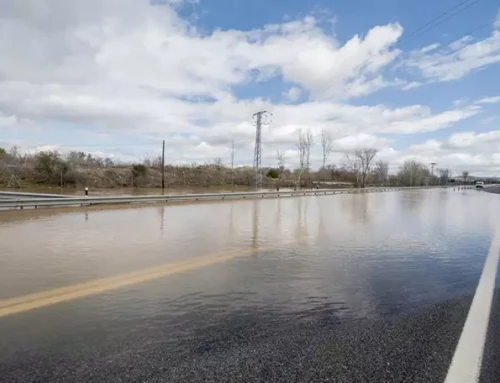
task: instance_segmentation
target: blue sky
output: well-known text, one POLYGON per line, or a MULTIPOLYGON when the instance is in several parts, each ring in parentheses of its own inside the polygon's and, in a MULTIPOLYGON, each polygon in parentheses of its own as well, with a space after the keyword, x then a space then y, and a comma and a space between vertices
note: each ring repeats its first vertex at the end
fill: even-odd
POLYGON ((389 162, 394 171, 409 157, 458 171, 467 170, 477 174, 500 174, 499 86, 500 64, 500 4, 493 0, 396 1, 392 0, 369 1, 293 0, 253 1, 231 0, 76 0, 70 4, 64 0, 2 1, 0 8, 0 146, 18 145, 24 150, 87 150, 97 154, 131 161, 158 154, 160 140, 167 139, 167 159, 173 163, 209 162, 218 157, 229 161, 231 140, 236 142, 238 165, 251 164, 255 135, 251 114, 263 109, 273 112, 273 121, 264 131, 264 165, 273 165, 276 149, 286 152, 288 166, 296 166, 298 161, 295 145, 299 130, 311 130, 316 140, 312 155, 313 167, 321 166, 321 131, 329 133, 335 147, 327 162, 342 166, 346 154, 365 145, 379 149, 379 158, 389 162))

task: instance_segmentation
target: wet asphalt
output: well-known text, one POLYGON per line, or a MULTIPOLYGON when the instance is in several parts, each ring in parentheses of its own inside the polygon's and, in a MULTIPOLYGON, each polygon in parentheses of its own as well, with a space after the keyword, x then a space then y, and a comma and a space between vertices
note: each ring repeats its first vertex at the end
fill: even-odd
MULTIPOLYGON (((339 318, 336 314, 323 310, 316 315, 281 317, 277 319, 262 313, 229 316, 217 324, 202 328, 189 338, 172 340, 160 330, 136 332, 126 336, 110 338, 104 333, 90 341, 85 337, 54 337, 43 343, 26 345, 26 349, 0 347, 0 382, 254 382, 439 382, 444 380, 470 306, 471 296, 463 297, 402 314, 360 319, 339 318)), ((498 354, 498 314, 491 324, 482 377, 482 382, 500 381, 494 356, 498 354)), ((500 310, 500 293, 495 294, 495 311, 500 310)))
POLYGON ((500 292, 497 288, 495 292, 491 309, 490 319, 488 327, 487 338, 484 351, 482 365, 480 380, 481 383, 500 382, 500 364, 499 360, 500 352, 500 292))
POLYGON ((490 193, 500 194, 500 186, 493 186, 491 187, 487 187, 483 190, 490 193))
MULTIPOLYGON (((315 304, 313 309, 284 311, 272 307, 272 301, 260 306, 221 307, 219 312, 207 311, 195 304, 186 316, 176 316, 173 300, 148 298, 148 292, 157 291, 160 297, 179 283, 154 285, 153 291, 145 287, 132 287, 116 297, 124 297, 114 308, 117 313, 106 317, 106 305, 110 300, 93 297, 2 318, 0 322, 0 382, 230 382, 443 382, 450 364, 471 304, 475 284, 466 289, 459 283, 436 286, 437 278, 426 280, 424 274, 414 274, 434 290, 448 292, 454 299, 444 298, 436 304, 435 298, 419 297, 417 306, 406 307, 403 299, 391 299, 391 312, 369 305, 366 317, 354 316, 334 305, 315 304), (134 314, 130 291, 143 291, 145 303, 134 314), (154 314, 145 316, 150 311, 154 314)), ((495 290, 479 382, 500 382, 500 290, 495 290)), ((450 262, 428 268, 426 275, 436 270, 443 275, 439 280, 449 277, 467 279, 450 262)), ((388 279, 389 292, 397 291, 405 281, 399 280, 399 285, 388 279)), ((482 258, 467 259, 467 268, 482 264, 482 258)), ((418 264, 396 270, 405 278, 405 270, 415 270, 418 264)), ((422 295, 433 294, 429 289, 416 289, 422 295)), ((376 274, 384 270, 395 271, 385 264, 376 274)), ((500 187, 486 190, 500 194, 500 187)), ((274 264, 261 260, 267 269, 274 264)), ((300 270, 300 264, 289 262, 293 267, 300 270)), ((466 255, 468 247, 460 248, 466 255)), ((370 286, 378 286, 373 280, 370 286)))

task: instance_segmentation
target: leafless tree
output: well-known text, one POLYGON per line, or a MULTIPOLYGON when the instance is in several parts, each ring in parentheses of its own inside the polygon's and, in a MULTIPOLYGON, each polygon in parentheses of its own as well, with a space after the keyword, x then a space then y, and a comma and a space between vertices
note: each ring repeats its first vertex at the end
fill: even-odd
POLYGON ((283 171, 285 167, 285 159, 286 161, 285 155, 285 151, 281 150, 277 150, 276 153, 276 158, 278 167, 280 171, 283 171))
POLYGON ((217 168, 219 168, 223 166, 223 163, 222 158, 214 158, 213 163, 217 168))
POLYGON ((463 171, 462 174, 464 184, 468 183, 467 182, 467 179, 469 175, 469 172, 467 171, 463 171))
POLYGON ((438 170, 440 177, 440 184, 442 184, 447 185, 449 180, 451 177, 451 171, 448 169, 438 169, 438 170))
POLYGON ((162 164, 162 156, 160 155, 158 155, 152 159, 152 167, 156 168, 160 170, 161 170, 162 164))
POLYGON ((111 158, 107 157, 104 160, 104 166, 109 168, 113 166, 114 164, 113 160, 111 158))
POLYGON ((15 145, 10 148, 9 153, 11 160, 12 163, 16 163, 20 162, 21 158, 20 147, 16 145, 15 145))
POLYGON ((321 141, 323 160, 322 169, 325 169, 326 163, 327 160, 333 149, 332 142, 332 138, 331 134, 324 129, 322 129, 321 134, 321 141))
POLYGON ((373 148, 361 148, 354 151, 353 158, 347 157, 348 161, 350 162, 351 166, 356 172, 359 185, 363 188, 365 187, 366 181, 372 165, 373 160, 378 152, 378 150, 373 148))
POLYGON ((301 186, 300 185, 301 178, 304 172, 307 172, 310 168, 310 157, 311 149, 314 144, 313 136, 310 130, 308 129, 304 133, 301 128, 299 132, 298 140, 296 146, 299 152, 299 161, 300 169, 299 176, 297 181, 297 185, 301 186))
POLYGON ((378 161, 375 163, 374 172, 373 170, 374 175, 378 181, 379 182, 383 185, 387 180, 388 178, 389 164, 386 162, 382 161, 378 161))
POLYGON ((235 152, 234 139, 231 143, 231 191, 234 191, 234 166, 235 152))
POLYGON ((426 165, 416 161, 417 160, 406 160, 403 165, 400 169, 397 176, 401 184, 408 186, 420 186, 426 184, 426 180, 430 179, 431 173, 426 165))
POLYGON ((345 156, 346 160, 345 165, 344 163, 343 167, 347 172, 352 173, 355 177, 357 185, 358 184, 360 184, 360 164, 359 159, 347 153, 345 156))
POLYGON ((143 157, 142 164, 148 167, 151 167, 153 162, 153 161, 150 155, 148 154, 147 154, 143 157))
POLYGON ((276 150, 276 159, 278 167, 278 184, 277 188, 279 192, 279 190, 281 181, 282 172, 284 171, 285 165, 285 151, 281 150, 276 150))

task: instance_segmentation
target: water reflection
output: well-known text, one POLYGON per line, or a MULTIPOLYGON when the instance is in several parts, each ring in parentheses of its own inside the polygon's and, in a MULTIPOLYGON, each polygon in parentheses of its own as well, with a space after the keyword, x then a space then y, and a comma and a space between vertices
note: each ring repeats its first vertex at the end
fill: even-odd
POLYGON ((282 230, 282 198, 278 198, 276 205, 275 224, 276 229, 279 234, 281 234, 282 230))
POLYGON ((490 235, 496 223, 495 211, 500 207, 500 196, 474 192, 458 193, 442 189, 404 192, 271 199, 171 206, 151 206, 136 208, 87 210, 81 220, 81 209, 67 210, 8 212, 0 216, 0 299, 123 273, 190 258, 216 254, 232 249, 266 249, 259 257, 241 257, 229 262, 191 272, 188 277, 178 276, 135 287, 126 291, 107 294, 95 310, 111 317, 133 302, 139 312, 145 296, 157 303, 162 315, 175 315, 165 303, 173 300, 188 313, 196 307, 199 312, 217 310, 222 316, 235 308, 307 313, 316 310, 332 310, 338 315, 363 316, 400 310, 435 301, 473 290, 488 248, 490 235))
POLYGON ((253 212, 252 219, 252 247, 256 248, 258 246, 259 232, 259 220, 260 216, 259 211, 260 202, 259 200, 255 200, 254 202, 253 200, 252 214, 253 212))
POLYGON ((164 206, 160 206, 162 207, 158 207, 157 209, 160 219, 160 230, 163 236, 164 231, 165 217, 165 213, 166 207, 164 206))
POLYGON ((295 210, 297 215, 296 222, 295 236, 298 240, 298 243, 305 243, 301 241, 306 241, 309 237, 308 218, 310 213, 309 208, 309 202, 312 198, 304 197, 299 197, 294 199, 294 200, 296 206, 295 210))
POLYGON ((231 203, 230 209, 229 220, 229 236, 231 239, 234 235, 234 207, 231 203))
MULTIPOLYGON (((423 193, 416 192, 415 194, 415 191, 411 191, 407 193, 402 193, 400 194, 401 204, 404 208, 409 210, 418 211, 420 208, 426 195, 423 193)), ((438 193, 437 192, 438 196, 442 194, 438 193)), ((446 196, 447 195, 443 193, 442 195, 446 196)))

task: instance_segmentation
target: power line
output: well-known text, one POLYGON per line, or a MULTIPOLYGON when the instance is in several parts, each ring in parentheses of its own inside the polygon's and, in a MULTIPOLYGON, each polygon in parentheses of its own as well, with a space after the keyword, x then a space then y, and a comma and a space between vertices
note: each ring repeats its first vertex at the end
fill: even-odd
POLYGON ((412 37, 417 38, 434 29, 448 20, 468 9, 482 0, 475 0, 463 7, 459 9, 456 8, 470 0, 467 0, 454 7, 448 11, 442 14, 430 22, 419 28, 401 39, 401 41, 405 41, 411 40, 412 37), (447 14, 453 12, 443 19, 439 20, 442 16, 447 14), (455 12, 452 11, 457 9, 455 12), (425 27, 429 26, 429 28, 425 27))
MULTIPOLYGON (((401 38, 398 43, 407 42, 407 41, 421 36, 462 12, 479 2, 480 0, 474 0, 470 3, 468 3, 472 0, 464 0, 447 10, 442 13, 438 16, 427 22, 414 30, 407 35, 401 38), (449 16, 443 19, 441 18, 447 15, 449 16), (430 27, 426 29, 426 27, 430 27), (463 7, 461 6, 466 5, 463 7)), ((363 61, 359 66, 361 68, 367 63, 378 56, 371 56, 363 61)))
MULTIPOLYGON (((473 33, 485 28, 491 25, 491 24, 492 23, 489 22, 482 24, 475 28, 471 30, 470 30, 459 37, 457 38, 453 37, 455 38, 448 39, 444 42, 441 42, 441 45, 450 45, 454 43, 455 42, 459 41, 465 37, 469 36, 473 33)), ((434 66, 432 65, 434 64, 430 63, 429 64, 420 66, 420 69, 424 69, 434 66)))
POLYGON ((461 37, 455 38, 456 37, 447 40, 443 43, 442 44, 446 45, 451 44, 464 38, 472 34, 473 33, 485 28, 491 25, 490 21, 486 23, 482 24, 475 28, 467 32, 460 36, 461 37))
MULTIPOLYGON (((441 19, 442 17, 447 15, 470 1, 471 0, 464 0, 457 4, 451 8, 445 11, 436 17, 429 21, 423 25, 417 28, 404 37, 401 41, 408 39, 416 35, 420 36, 430 29, 424 30, 426 27, 430 26, 441 19), (423 32, 419 34, 423 30, 423 32)), ((458 12, 451 15, 443 20, 438 24, 434 25, 436 26, 447 20, 457 14, 468 8, 476 3, 481 0, 474 0, 471 4, 467 5, 458 12)))

